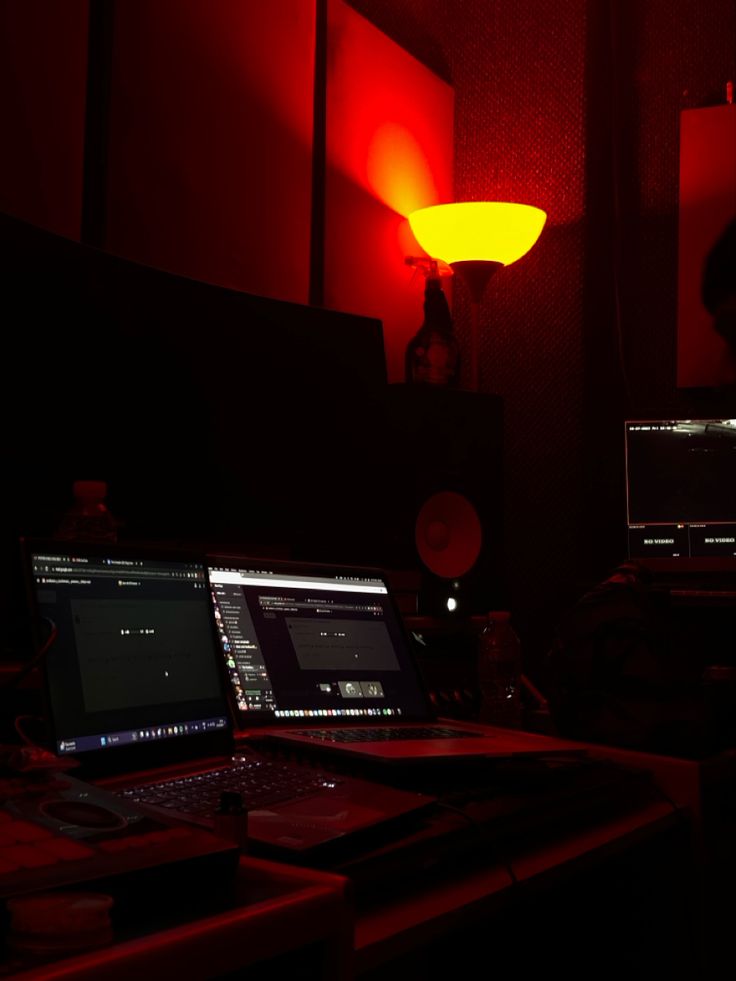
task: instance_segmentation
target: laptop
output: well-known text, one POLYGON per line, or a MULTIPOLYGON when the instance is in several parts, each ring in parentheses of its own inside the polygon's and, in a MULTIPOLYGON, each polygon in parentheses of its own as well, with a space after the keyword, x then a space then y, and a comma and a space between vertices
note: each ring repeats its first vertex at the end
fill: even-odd
POLYGON ((224 792, 241 792, 248 808, 248 837, 271 853, 290 857, 348 841, 425 809, 434 798, 269 758, 246 747, 235 750, 233 727, 224 689, 215 623, 204 562, 200 557, 156 549, 59 543, 23 542, 23 555, 34 612, 53 640, 44 658, 47 704, 56 755, 81 761, 83 775, 96 777, 131 801, 152 806, 158 813, 211 828, 215 823, 214 811, 224 792))
POLYGON ((673 585, 698 587, 729 592, 736 597, 736 418, 632 420, 625 423, 626 492, 628 555, 650 569, 661 582, 669 577, 673 585))
POLYGON ((239 728, 251 736, 261 735, 306 751, 318 749, 371 762, 414 763, 547 754, 580 749, 579 744, 498 728, 439 720, 434 713, 385 574, 381 570, 259 560, 221 555, 207 557, 207 572, 222 659, 239 728))

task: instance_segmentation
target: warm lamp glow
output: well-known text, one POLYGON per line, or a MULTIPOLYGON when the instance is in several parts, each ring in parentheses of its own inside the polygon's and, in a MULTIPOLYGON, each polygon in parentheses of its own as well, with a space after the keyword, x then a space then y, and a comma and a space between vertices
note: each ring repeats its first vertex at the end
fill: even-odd
POLYGON ((466 202, 431 206, 414 212, 409 217, 410 226, 419 244, 431 257, 441 259, 448 263, 471 261, 487 261, 508 265, 516 261, 528 252, 538 239, 546 220, 546 212, 534 206, 505 202, 466 202))

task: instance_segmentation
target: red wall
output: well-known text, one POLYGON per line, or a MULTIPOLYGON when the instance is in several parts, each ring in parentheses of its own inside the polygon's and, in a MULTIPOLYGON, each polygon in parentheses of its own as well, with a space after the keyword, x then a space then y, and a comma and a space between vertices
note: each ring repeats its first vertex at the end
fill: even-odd
POLYGON ((308 296, 311 199, 311 155, 315 19, 313 2, 288 0, 272 5, 223 0, 207 5, 198 0, 127 0, 116 5, 110 132, 107 248, 119 254, 195 278, 264 295, 305 302, 308 296))
POLYGON ((405 264, 407 255, 423 255, 405 219, 414 209, 453 200, 452 174, 454 94, 452 88, 341 0, 331 0, 328 6, 328 51, 326 121, 325 256, 325 306, 376 317, 382 321, 389 381, 404 381, 404 349, 422 321, 423 278, 405 264))
POLYGON ((27 0, 0 0, 0 210, 70 237, 78 237, 80 228, 87 52, 88 0, 27 0))
MULTIPOLYGON (((313 2, 283 0, 278 6, 222 0, 212 6, 197 0, 128 0, 115 4, 114 44, 110 102, 106 249, 160 268, 257 293, 304 302, 308 296, 315 18, 313 2)), ((71 237, 80 237, 87 65, 87 0, 0 0, 0 130, 4 136, 0 161, 0 210, 71 237)))

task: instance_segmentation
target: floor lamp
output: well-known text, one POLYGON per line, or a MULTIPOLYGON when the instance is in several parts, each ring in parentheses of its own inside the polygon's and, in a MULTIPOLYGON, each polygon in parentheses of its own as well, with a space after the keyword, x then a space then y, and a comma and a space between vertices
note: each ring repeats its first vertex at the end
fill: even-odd
POLYGON ((479 307, 487 282, 497 269, 515 262, 529 251, 538 239, 546 220, 546 213, 535 206, 507 202, 463 202, 426 207, 414 212, 409 217, 410 226, 417 241, 430 257, 442 260, 453 268, 467 284, 471 300, 471 347, 470 386, 473 391, 479 390, 479 307))

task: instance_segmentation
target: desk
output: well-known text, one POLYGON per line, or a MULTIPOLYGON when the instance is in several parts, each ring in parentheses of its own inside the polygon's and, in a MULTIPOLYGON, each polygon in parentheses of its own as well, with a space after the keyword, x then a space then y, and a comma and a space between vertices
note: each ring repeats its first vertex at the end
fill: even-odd
POLYGON ((732 968, 723 974, 723 965, 733 962, 733 923, 736 916, 736 770, 736 750, 727 750, 704 760, 688 760, 625 749, 589 744, 589 753, 633 767, 645 768, 652 773, 657 784, 675 805, 686 810, 691 815, 700 937, 699 942, 702 954, 702 969, 706 977, 718 977, 733 974, 732 968))
POLYGON ((274 978, 273 971, 299 975, 300 979, 339 981, 351 977, 352 945, 352 916, 347 896, 347 881, 338 876, 245 857, 239 864, 235 903, 226 911, 161 930, 121 929, 117 941, 102 949, 17 971, 9 976, 16 981, 58 981, 128 981, 132 978, 214 978, 248 970, 248 978, 274 978))
MULTIPOLYGON (((237 900, 228 910, 189 922, 120 934, 113 946, 15 974, 17 981, 98 981, 120 981, 135 976, 219 977, 247 969, 249 979, 298 973, 299 977, 342 981, 356 976, 363 981, 450 978, 478 956, 521 978, 563 968, 566 978, 606 977, 600 963, 604 950, 612 976, 636 977, 643 964, 651 976, 696 976, 696 918, 692 911, 690 798, 684 789, 674 803, 654 793, 636 804, 564 827, 505 843, 489 839, 471 857, 414 870, 404 883, 390 877, 354 908, 349 884, 345 877, 248 858, 241 860, 237 900)), ((689 786, 692 764, 589 746, 594 753, 642 768, 647 763, 672 797, 677 785, 689 786)), ((460 814, 448 815, 462 831, 466 819, 460 814)))
MULTIPOLYGON (((637 977, 638 966, 665 970, 669 977, 685 976, 696 967, 697 924, 686 914, 675 929, 676 944, 670 935, 669 909, 659 908, 652 917, 632 909, 626 883, 644 884, 650 898, 658 892, 657 881, 664 867, 667 878, 661 885, 668 890, 679 880, 687 897, 689 827, 682 814, 665 801, 655 801, 637 810, 544 843, 512 850, 503 864, 471 869, 427 884, 419 892, 388 897, 376 907, 358 912, 355 930, 356 975, 365 979, 440 978, 462 973, 477 957, 501 971, 525 978, 540 970, 553 975, 555 966, 565 972, 566 978, 606 977, 606 965, 597 966, 603 949, 619 944, 615 959, 609 956, 611 977, 625 967, 628 977, 637 977), (604 894, 614 881, 622 908, 612 909, 614 898, 604 894), (624 930, 630 929, 631 948, 626 950, 624 930), (665 937, 669 945, 666 955, 658 948, 665 937), (582 941, 572 935, 581 930, 588 931, 582 941), (636 867, 636 875, 629 876, 628 865, 636 867), (654 856, 650 867, 642 856, 654 856)), ((683 898, 672 893, 670 898, 673 905, 683 898)))
MULTIPOLYGON (((665 801, 658 801, 567 834, 513 849, 501 862, 491 849, 474 864, 444 870, 399 890, 388 882, 383 897, 354 911, 348 882, 340 876, 246 857, 240 861, 237 903, 228 911, 164 929, 121 933, 112 946, 14 974, 15 981, 126 981, 132 977, 213 978, 248 969, 248 979, 282 977, 290 974, 328 981, 411 979, 444 978, 479 955, 523 977, 518 961, 520 949, 527 968, 535 945, 543 967, 566 965, 566 978, 588 977, 591 957, 600 958, 599 946, 612 940, 605 929, 601 940, 595 930, 606 925, 605 915, 586 926, 586 943, 572 956, 569 936, 558 918, 547 913, 583 898, 586 907, 605 890, 620 864, 641 865, 641 856, 662 842, 664 856, 639 872, 651 891, 664 864, 679 875, 685 852, 675 834, 690 835, 680 813, 665 801)), ((615 923, 614 933, 617 938, 627 924, 615 923)), ((668 977, 678 977, 668 965, 668 977)))

